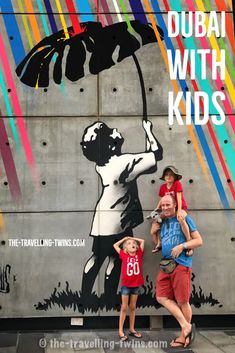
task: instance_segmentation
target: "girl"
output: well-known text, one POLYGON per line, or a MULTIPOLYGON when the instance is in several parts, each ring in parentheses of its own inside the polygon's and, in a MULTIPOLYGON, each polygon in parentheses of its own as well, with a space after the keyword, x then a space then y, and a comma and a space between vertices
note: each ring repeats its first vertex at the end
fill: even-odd
MULTIPOLYGON (((159 192, 159 196, 162 197, 166 195, 170 195, 176 200, 177 206, 177 219, 181 225, 184 234, 187 241, 191 239, 191 238, 188 226, 185 220, 186 215, 187 217, 188 211, 186 202, 184 198, 183 189, 181 182, 179 180, 183 177, 179 173, 176 167, 170 165, 166 167, 163 171, 162 177, 160 179, 166 182, 160 186, 159 192)), ((156 224, 153 220, 150 233, 151 233, 152 238, 155 245, 154 249, 152 251, 153 253, 158 252, 161 248, 160 238, 156 230, 156 224)), ((190 256, 193 254, 193 250, 188 250, 186 255, 190 256)), ((160 205, 161 199, 156 208, 160 210, 160 205)), ((162 219, 165 215, 161 215, 162 219)))
POLYGON ((139 292, 139 287, 144 284, 144 280, 142 272, 142 260, 144 248, 144 240, 142 239, 131 237, 125 237, 117 242, 113 245, 119 256, 122 262, 122 279, 121 294, 122 302, 120 315, 119 322, 119 337, 121 341, 126 341, 128 338, 128 336, 124 334, 123 327, 125 320, 129 302, 130 315, 129 318, 130 327, 129 331, 129 335, 136 338, 140 338, 142 337, 141 333, 136 331, 134 327, 135 325, 135 316, 136 304, 139 292), (119 247, 123 244, 123 250, 119 247), (130 296, 130 302, 128 301, 130 296))

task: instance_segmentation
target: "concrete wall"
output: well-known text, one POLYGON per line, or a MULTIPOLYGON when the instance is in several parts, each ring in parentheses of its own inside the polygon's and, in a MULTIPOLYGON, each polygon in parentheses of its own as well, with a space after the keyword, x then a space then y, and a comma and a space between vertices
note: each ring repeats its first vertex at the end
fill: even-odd
MULTIPOLYGON (((73 83, 64 76, 66 48, 63 63, 63 82, 60 86, 53 81, 53 60, 50 65, 50 86, 37 88, 24 85, 14 71, 20 62, 15 59, 17 32, 13 24, 17 25, 26 54, 30 51, 30 35, 34 46, 40 40, 33 38, 37 27, 42 40, 45 36, 45 22, 51 34, 50 19, 43 4, 44 14, 40 14, 37 1, 30 1, 35 14, 24 9, 25 17, 21 15, 15 0, 12 14, 4 7, 0 16, 0 31, 5 51, 1 50, 0 68, 4 79, 0 86, 1 132, 0 188, 0 204, 3 214, 4 225, 1 232, 0 256, 1 260, 0 297, 1 317, 27 317, 85 315, 118 315, 120 297, 113 292, 104 292, 104 280, 108 259, 106 258, 90 293, 81 293, 82 279, 85 264, 92 254, 93 239, 90 234, 95 208, 104 186, 95 168, 95 164, 84 156, 80 143, 86 128, 97 121, 103 122, 113 129, 118 129, 124 140, 121 153, 131 156, 146 150, 146 137, 142 125, 142 94, 137 69, 131 56, 117 64, 118 49, 113 53, 114 66, 95 75, 89 74, 89 61, 92 53, 87 52, 84 77, 73 83), (11 239, 34 239, 41 241, 60 239, 68 240, 79 239, 78 246, 23 246, 20 242, 15 247, 11 239), (20 138, 18 145, 12 129, 13 120, 20 138), (4 125, 9 140, 4 140, 4 125), (29 32, 27 32, 23 18, 27 21, 29 32), (29 156, 30 148, 35 162, 29 156), (9 18, 13 21, 9 27, 9 18)), ((195 314, 235 314, 234 253, 234 161, 234 104, 234 52, 228 36, 222 40, 232 61, 224 87, 228 98, 226 108, 226 122, 221 126, 210 125, 200 126, 168 126, 168 93, 173 87, 158 43, 154 42, 142 46, 135 53, 143 73, 147 101, 148 119, 152 122, 153 132, 163 147, 163 160, 157 162, 157 171, 138 176, 135 197, 140 200, 143 211, 144 221, 133 229, 133 234, 146 240, 144 263, 145 286, 139 299, 137 314, 150 315, 161 315, 167 313, 158 306, 154 298, 154 286, 160 255, 151 255, 152 244, 149 233, 151 223, 145 218, 156 205, 161 173, 165 165, 174 164, 183 176, 182 182, 189 209, 204 240, 204 246, 194 252, 192 305, 195 314)), ((104 228, 112 220, 111 208, 96 210, 101 223, 99 227, 104 228)), ((62 27, 55 2, 50 2, 59 31, 62 27)), ((71 23, 65 2, 60 1, 66 23, 69 27, 71 23)), ((207 78, 213 92, 218 89, 209 69, 207 78)), ((113 182, 120 170, 119 161, 112 171, 113 182)), ((130 7, 129 1, 125 1, 130 18, 134 19, 133 11, 130 7)), ((186 83, 190 91, 195 91, 189 76, 186 83)), ((113 0, 108 2, 110 13, 115 12, 113 0)), ((140 207, 134 210, 133 218, 143 213, 140 207)), ((90 0, 91 8, 97 21, 97 10, 90 0)), ((106 24, 107 19, 100 2, 101 12, 106 24)), ((118 17, 112 14, 113 23, 118 23, 118 17)), ((161 12, 165 10, 164 3, 160 1, 161 12)), ((198 37, 195 41, 197 48, 201 46, 198 37)), ((104 154, 101 140, 99 154, 104 154)), ((232 23, 232 13, 227 21, 228 25, 232 23)), ((167 24, 167 15, 163 12, 163 19, 167 24)), ((178 43, 173 39, 174 48, 178 48, 178 43)), ((187 10, 187 5, 182 1, 183 9, 187 10)), ((213 0, 213 9, 218 10, 213 0)), ((140 35, 135 34, 136 38, 140 41, 140 35)), ((166 48, 166 40, 161 43, 166 48)))

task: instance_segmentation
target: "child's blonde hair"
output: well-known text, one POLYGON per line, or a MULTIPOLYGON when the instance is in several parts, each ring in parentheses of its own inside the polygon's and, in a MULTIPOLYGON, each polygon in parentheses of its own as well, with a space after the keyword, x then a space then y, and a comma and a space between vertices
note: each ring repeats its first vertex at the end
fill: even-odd
POLYGON ((127 252, 126 247, 126 243, 130 240, 134 241, 135 242, 137 246, 137 251, 139 248, 139 242, 133 239, 128 239, 124 241, 123 244, 123 250, 126 254, 127 252))

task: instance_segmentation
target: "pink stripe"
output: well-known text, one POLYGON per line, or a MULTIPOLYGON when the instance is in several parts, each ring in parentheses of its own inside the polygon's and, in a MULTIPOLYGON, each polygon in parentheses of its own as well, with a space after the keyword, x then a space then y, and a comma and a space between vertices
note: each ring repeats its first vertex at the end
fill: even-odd
MULTIPOLYGON (((233 110, 229 101, 227 93, 224 91, 223 91, 225 95, 225 101, 223 101, 224 106, 227 114, 234 114, 233 111, 233 110)), ((217 70, 217 79, 215 80, 218 90, 221 90, 221 88, 224 85, 219 75, 217 70)), ((235 115, 229 115, 228 118, 233 129, 233 130, 235 134, 235 115)), ((209 48, 208 43, 205 37, 201 38, 200 39, 201 44, 204 49, 210 49, 210 46, 209 48)), ((192 0, 186 0, 186 2, 190 11, 196 11, 196 8, 195 8, 192 0)), ((212 71, 212 55, 210 54, 207 55, 208 61, 211 69, 212 71)))
POLYGON ((105 27, 105 23, 103 18, 100 12, 100 9, 98 4, 98 0, 95 0, 95 4, 96 6, 99 19, 102 25, 102 27, 105 27))
POLYGON ((12 154, 8 139, 7 134, 4 123, 4 119, 2 117, 1 110, 0 113, 0 150, 5 169, 8 183, 9 183, 9 187, 12 197, 16 200, 17 200, 21 197, 21 193, 20 186, 12 154))
POLYGON ((21 109, 17 95, 16 90, 12 76, 11 71, 11 69, 8 62, 7 55, 1 35, 0 36, 0 54, 3 66, 5 73, 7 83, 9 88, 11 88, 11 97, 15 114, 17 117, 16 119, 17 123, 20 133, 21 139, 24 149, 27 160, 30 167, 33 178, 35 182, 35 184, 38 184, 38 178, 35 166, 35 162, 33 154, 31 148, 29 139, 27 133, 24 120, 23 118, 21 109))
POLYGON ((105 13, 106 18, 108 25, 112 25, 113 23, 112 16, 111 16, 109 8, 106 0, 100 0, 101 2, 101 4, 105 13))

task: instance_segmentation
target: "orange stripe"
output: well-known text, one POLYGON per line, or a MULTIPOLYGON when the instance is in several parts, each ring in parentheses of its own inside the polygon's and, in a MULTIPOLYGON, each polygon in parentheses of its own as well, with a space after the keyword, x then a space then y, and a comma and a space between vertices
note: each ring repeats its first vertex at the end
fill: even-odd
MULTIPOLYGON (((144 3, 146 7, 150 20, 159 44, 160 50, 164 60, 166 66, 169 73, 169 68, 167 55, 161 40, 160 35, 156 26, 154 17, 152 13, 153 11, 150 6, 148 0, 144 0, 144 3)), ((207 167, 202 156, 196 137, 191 126, 192 125, 187 125, 192 142, 194 146, 197 157, 201 166, 203 172, 208 182, 210 182, 210 177, 208 173, 207 167)), ((176 94, 179 92, 178 86, 176 80, 171 80, 174 90, 176 94)), ((182 100, 180 104, 181 111, 183 115, 186 115, 186 110, 182 100)))
POLYGON ((5 227, 4 222, 2 211, 0 208, 0 232, 4 231, 5 227))
MULTIPOLYGON (((226 14, 226 18, 225 16, 226 22, 226 34, 227 34, 232 48, 234 53, 235 53, 235 41, 233 27, 233 21, 231 17, 231 14, 227 13, 226 14)), ((227 9, 226 4, 224 0, 215 0, 217 7, 219 11, 226 11, 227 9)))
POLYGON ((230 9, 230 10, 234 11, 233 10, 232 0, 228 0, 229 5, 230 9))
POLYGON ((36 44, 37 43, 41 41, 41 37, 39 29, 37 22, 36 15, 35 17, 33 7, 31 1, 32 0, 25 0, 25 5, 28 12, 29 13, 33 13, 29 15, 29 19, 33 32, 36 44))

